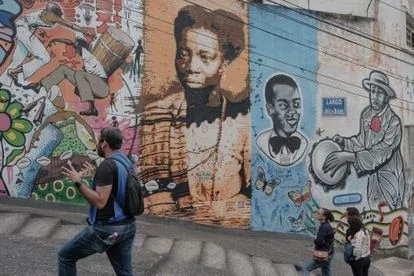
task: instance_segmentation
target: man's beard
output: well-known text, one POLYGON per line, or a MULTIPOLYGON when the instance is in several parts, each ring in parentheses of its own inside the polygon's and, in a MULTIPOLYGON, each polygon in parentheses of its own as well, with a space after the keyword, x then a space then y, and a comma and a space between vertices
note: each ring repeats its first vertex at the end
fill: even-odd
POLYGON ((101 146, 100 145, 97 149, 97 152, 98 156, 102 157, 103 159, 105 157, 105 153, 101 146))

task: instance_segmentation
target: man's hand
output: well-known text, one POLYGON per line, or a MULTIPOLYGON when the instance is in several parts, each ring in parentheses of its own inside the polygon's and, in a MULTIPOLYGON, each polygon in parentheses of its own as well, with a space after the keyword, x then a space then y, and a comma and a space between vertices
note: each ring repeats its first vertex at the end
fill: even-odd
POLYGON ((333 137, 333 141, 341 146, 345 145, 344 144, 344 138, 338 135, 336 135, 333 137))
POLYGON ((80 183, 82 179, 82 173, 75 170, 70 160, 67 162, 67 166, 69 167, 62 167, 62 174, 64 174, 69 179, 73 182, 78 182, 80 183))
POLYGON ((89 162, 85 162, 82 167, 83 167, 81 172, 83 176, 88 177, 94 177, 96 171, 96 167, 90 163, 89 162))
POLYGON ((342 165, 353 162, 355 161, 355 157, 354 153, 348 152, 334 152, 330 154, 329 154, 325 160, 324 164, 322 168, 325 174, 326 173, 331 170, 330 176, 332 177, 342 165))

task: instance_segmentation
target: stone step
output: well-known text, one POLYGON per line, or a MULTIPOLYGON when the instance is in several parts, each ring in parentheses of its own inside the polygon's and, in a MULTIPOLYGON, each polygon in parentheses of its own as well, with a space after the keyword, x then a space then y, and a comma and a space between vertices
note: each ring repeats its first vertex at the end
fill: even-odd
POLYGON ((60 225, 52 235, 51 238, 56 239, 68 240, 71 239, 83 229, 87 226, 84 225, 60 225))
POLYGON ((173 244, 173 239, 165 238, 153 237, 149 237, 144 241, 143 246, 144 247, 150 251, 161 255, 165 255, 169 254, 170 251, 173 244))
POLYGON ((208 242, 206 242, 202 248, 201 256, 200 259, 200 263, 205 266, 221 270, 225 270, 226 268, 226 254, 225 249, 219 246, 214 243, 208 242))
POLYGON ((162 276, 195 276, 193 275, 200 276, 212 276, 210 275, 219 276, 225 276, 230 275, 225 271, 216 269, 198 264, 191 263, 193 264, 184 265, 180 262, 176 262, 168 259, 164 262, 158 266, 156 270, 151 272, 151 274, 143 274, 141 275, 162 276))
POLYGON ((250 276, 255 275, 255 272, 249 256, 235 251, 233 250, 228 250, 226 256, 227 264, 227 268, 231 275, 238 276, 250 276))
POLYGON ((60 220, 55 218, 42 217, 40 218, 34 218, 32 217, 24 224, 22 228, 17 234, 22 236, 40 238, 40 237, 45 238, 50 237, 51 234, 55 232, 56 228, 59 226, 60 220))
POLYGON ((0 222, 1 220, 0 227, 0 234, 12 234, 20 229, 21 226, 30 218, 30 214, 24 213, 1 213, 0 216, 0 222))
POLYGON ((170 252, 170 258, 172 261, 181 262, 188 262, 197 263, 200 257, 202 245, 202 241, 194 241, 176 240, 173 244, 172 248, 170 252))
POLYGON ((139 248, 143 246, 144 243, 148 236, 146 234, 142 233, 136 233, 133 245, 139 248))
POLYGON ((276 270, 279 275, 290 276, 298 276, 299 274, 296 269, 294 265, 292 264, 274 264, 274 266, 276 270))
POLYGON ((278 273, 273 265, 272 261, 268 259, 260 257, 252 257, 251 259, 255 272, 257 276, 285 276, 282 274, 278 273))

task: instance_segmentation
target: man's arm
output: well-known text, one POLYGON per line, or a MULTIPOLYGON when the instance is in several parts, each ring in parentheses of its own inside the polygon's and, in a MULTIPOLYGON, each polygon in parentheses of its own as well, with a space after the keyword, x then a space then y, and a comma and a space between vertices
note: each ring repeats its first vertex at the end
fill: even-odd
POLYGON ((93 190, 83 183, 79 183, 81 184, 76 184, 80 187, 78 189, 80 192, 89 203, 93 205, 98 209, 100 209, 104 208, 107 203, 109 197, 111 193, 112 188, 112 184, 110 184, 102 186, 98 186, 96 187, 96 191, 93 190))
POLYGON ((80 192, 89 203, 93 205, 98 209, 103 209, 106 204, 111 193, 112 187, 112 181, 106 185, 101 184, 96 187, 96 191, 90 188, 82 182, 83 174, 75 170, 70 160, 68 163, 68 167, 62 167, 62 173, 70 179, 76 185, 80 192))
POLYGON ((348 138, 343 137, 343 145, 341 145, 345 151, 352 152, 357 152, 362 150, 365 149, 365 133, 363 117, 364 117, 364 111, 360 119, 360 127, 359 132, 358 134, 348 138))
POLYGON ((358 174, 360 174, 364 172, 368 172, 376 170, 391 159, 394 153, 400 146, 402 135, 401 122, 397 116, 393 116, 390 121, 387 128, 383 139, 378 143, 374 145, 369 149, 365 148, 364 150, 357 152, 354 165, 356 169, 358 174))

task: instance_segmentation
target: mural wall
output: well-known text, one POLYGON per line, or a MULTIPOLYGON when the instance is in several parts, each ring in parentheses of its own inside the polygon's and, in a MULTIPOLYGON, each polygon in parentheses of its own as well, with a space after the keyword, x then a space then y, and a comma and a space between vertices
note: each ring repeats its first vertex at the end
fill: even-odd
POLYGON ((229 1, 224 6, 201 0, 200 5, 190 5, 185 1, 167 1, 161 6, 158 1, 145 1, 145 9, 151 16, 145 18, 145 26, 151 26, 145 34, 145 39, 147 50, 146 55, 142 97, 140 103, 142 107, 140 145, 141 149, 140 162, 141 174, 148 192, 147 203, 150 214, 186 217, 198 222, 236 227, 245 227, 249 225, 250 217, 250 154, 249 133, 250 109, 248 93, 248 54, 247 7, 241 1, 229 1), (162 18, 156 17, 162 13, 162 18))
POLYGON ((142 4, 138 1, 56 1, 52 2, 38 1, 1 1, 0 55, 1 59, 0 78, 1 87, 0 91, 1 171, 0 194, 25 198, 31 197, 51 201, 85 203, 78 192, 60 173, 60 169, 64 163, 70 161, 78 168, 86 161, 95 163, 98 157, 95 151, 96 137, 102 127, 117 126, 123 130, 126 140, 123 148, 130 156, 137 155, 138 134, 135 108, 140 89, 143 62, 142 23, 142 4))
POLYGON ((264 10, 259 7, 251 7, 249 14, 251 22, 257 22, 254 27, 250 28, 250 44, 253 49, 250 54, 250 62, 252 125, 251 137, 252 145, 252 228, 260 230, 267 230, 285 232, 298 232, 303 233, 316 231, 311 218, 311 200, 310 188, 313 181, 308 174, 307 165, 312 139, 316 129, 316 120, 315 116, 317 88, 314 75, 308 73, 316 70, 318 65, 318 58, 316 52, 310 53, 304 46, 285 39, 279 35, 281 31, 280 26, 284 26, 284 30, 311 41, 317 42, 317 32, 308 30, 301 25, 282 17, 275 17, 274 12, 282 12, 288 15, 305 21, 309 24, 316 24, 315 20, 297 14, 274 6, 269 6, 269 10, 264 10), (276 30, 269 33, 262 30, 276 30))
POLYGON ((239 0, 204 0, 196 1, 178 0, 84 0, 80 1, 0 0, 0 195, 81 204, 86 202, 60 173, 61 166, 70 160, 77 168, 85 162, 100 163, 94 147, 101 128, 109 126, 121 127, 126 139, 122 150, 135 161, 144 185, 147 214, 186 219, 205 224, 312 235, 318 230, 312 215, 320 206, 333 210, 338 241, 343 241, 347 226, 343 216, 347 207, 357 207, 372 236, 372 245, 386 250, 403 249, 412 251, 412 174, 413 158, 408 154, 406 126, 412 122, 414 76, 406 73, 412 69, 407 62, 411 57, 398 58, 393 51, 369 37, 379 37, 388 41, 401 41, 393 26, 401 27, 405 34, 405 20, 376 3, 370 16, 392 20, 386 24, 378 20, 331 18, 337 22, 365 33, 367 37, 347 32, 326 20, 331 15, 239 0))

